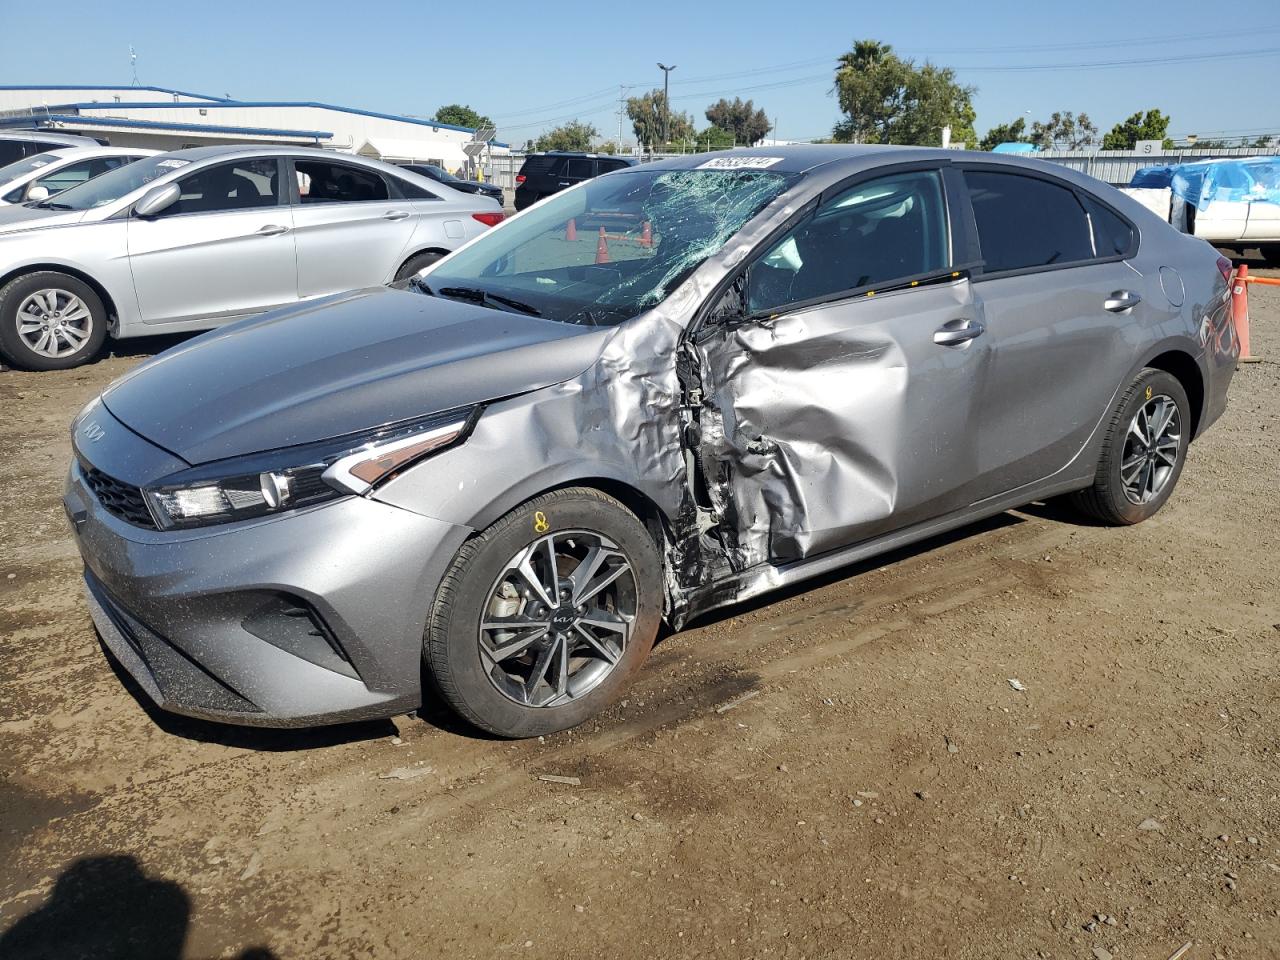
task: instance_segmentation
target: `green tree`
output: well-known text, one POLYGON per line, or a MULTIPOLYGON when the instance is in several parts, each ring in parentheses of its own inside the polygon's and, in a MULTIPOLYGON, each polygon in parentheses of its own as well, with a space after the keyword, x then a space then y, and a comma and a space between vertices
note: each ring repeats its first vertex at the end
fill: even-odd
POLYGON ((712 125, 697 133, 695 140, 695 148, 697 152, 705 152, 732 148, 736 143, 734 134, 716 125, 712 125))
POLYGON ((594 125, 575 120, 552 129, 538 138, 535 144, 536 151, 562 150, 567 151, 589 151, 593 137, 598 136, 598 132, 594 125))
POLYGON ((1150 109, 1144 113, 1140 111, 1135 113, 1122 122, 1115 125, 1103 138, 1102 150, 1133 150, 1139 140, 1162 140, 1166 148, 1172 147, 1172 142, 1167 136, 1170 118, 1157 109, 1150 109))
POLYGON ((493 126, 491 119, 486 116, 480 114, 467 105, 455 104, 443 106, 436 112, 435 119, 439 122, 473 129, 477 129, 483 126, 493 126))
POLYGON ((921 66, 897 56, 890 45, 871 40, 858 40, 850 51, 839 58, 835 78, 835 90, 841 110, 846 116, 833 128, 833 139, 838 142, 887 143, 914 145, 940 145, 942 127, 950 126, 953 141, 973 144, 977 139, 973 126, 976 116, 971 101, 976 88, 959 84, 952 68, 937 66, 927 61, 921 66))
POLYGON ((724 98, 708 107, 705 113, 706 119, 715 127, 730 134, 732 143, 743 145, 751 145, 763 139, 772 126, 764 109, 756 109, 752 100, 742 101, 738 96, 731 102, 724 98))
POLYGON ((1070 111, 1053 113, 1048 121, 1033 123, 1030 140, 1042 149, 1053 149, 1076 150, 1083 149, 1097 143, 1098 128, 1084 112, 1076 115, 1070 111))
POLYGON ((604 142, 597 146, 595 152, 603 154, 613 155, 619 153, 619 149, 618 144, 611 140, 604 142))
MULTIPOLYGON (((626 105, 627 114, 633 125, 633 130, 640 143, 652 151, 661 147, 667 103, 663 90, 655 89, 639 97, 628 98, 626 105)), ((687 112, 671 112, 669 122, 669 143, 692 139, 694 132, 693 119, 687 112)))
POLYGON ((1019 118, 1010 123, 1000 124, 989 129, 978 143, 978 150, 990 151, 1003 143, 1017 143, 1030 142, 1025 134, 1026 124, 1024 118, 1019 118))

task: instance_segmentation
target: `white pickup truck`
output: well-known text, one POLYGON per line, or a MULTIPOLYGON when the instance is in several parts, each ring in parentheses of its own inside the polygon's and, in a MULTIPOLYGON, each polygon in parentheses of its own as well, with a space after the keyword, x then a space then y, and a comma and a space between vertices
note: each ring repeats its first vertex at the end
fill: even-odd
POLYGON ((1263 156, 1220 159, 1142 169, 1135 174, 1129 187, 1121 189, 1182 231, 1204 239, 1217 246, 1236 249, 1259 248, 1265 259, 1280 264, 1280 156, 1263 156))

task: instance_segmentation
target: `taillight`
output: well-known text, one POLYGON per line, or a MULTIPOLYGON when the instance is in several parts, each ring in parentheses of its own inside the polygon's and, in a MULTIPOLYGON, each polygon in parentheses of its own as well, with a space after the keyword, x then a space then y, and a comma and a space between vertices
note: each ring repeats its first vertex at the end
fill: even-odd
POLYGON ((523 174, 517 174, 514 181, 518 184, 522 184, 526 182, 526 176, 523 174))
POLYGON ((472 218, 490 227, 494 226, 503 221, 506 215, 503 212, 498 211, 496 212, 487 212, 473 213, 472 218))
POLYGON ((1231 260, 1223 256, 1219 256, 1217 260, 1217 266, 1225 281, 1230 285, 1233 265, 1231 260))

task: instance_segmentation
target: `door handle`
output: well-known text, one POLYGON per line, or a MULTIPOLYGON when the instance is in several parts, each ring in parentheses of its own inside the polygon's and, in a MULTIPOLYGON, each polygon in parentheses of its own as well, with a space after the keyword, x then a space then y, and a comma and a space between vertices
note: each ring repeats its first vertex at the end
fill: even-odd
POLYGON ((933 336, 934 343, 945 346, 963 346, 985 333, 985 325, 976 319, 961 318, 949 322, 936 330, 933 336))
POLYGON ((563 181, 565 182, 559 182, 559 186, 563 188, 571 186, 571 183, 567 181, 563 181))
POLYGON ((289 228, 282 225, 269 224, 263 226, 257 231, 257 235, 267 237, 280 235, 287 232, 289 228))
POLYGON ((407 211, 391 210, 383 214, 383 218, 392 221, 399 221, 405 219, 411 215, 407 211))
POLYGON ((1112 293, 1104 302, 1104 310, 1115 313, 1125 313, 1141 302, 1141 295, 1130 291, 1120 290, 1112 293))

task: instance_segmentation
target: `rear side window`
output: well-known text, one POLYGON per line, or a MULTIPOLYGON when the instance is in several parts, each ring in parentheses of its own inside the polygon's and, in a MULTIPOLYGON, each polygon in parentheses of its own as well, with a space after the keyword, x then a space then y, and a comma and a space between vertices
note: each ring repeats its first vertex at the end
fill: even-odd
POLYGON ((1081 198, 1091 223, 1096 255, 1103 258, 1128 254, 1134 242, 1133 229, 1126 221, 1091 197, 1085 195, 1081 198))
POLYGON ((564 158, 545 155, 531 155, 526 158, 521 168, 520 173, 526 176, 547 175, 553 174, 563 167, 564 158))
POLYGON ((392 185, 404 199, 436 200, 440 198, 425 187, 400 178, 393 178, 392 185))
POLYGON ((630 165, 626 161, 615 159, 602 159, 598 161, 601 174, 625 168, 630 165))
POLYGON ((300 199, 303 204, 326 203, 374 202, 388 200, 389 194, 387 183, 376 172, 353 166, 325 161, 298 160, 294 163, 297 176, 300 199))
POLYGON ((1021 175, 969 170, 964 173, 975 215, 985 272, 990 273, 1062 264, 1094 259, 1094 250, 1089 221, 1073 190, 1041 179, 1021 175))
POLYGON ((595 176, 594 161, 589 158, 569 157, 567 161, 565 176, 577 179, 587 179, 595 176))

